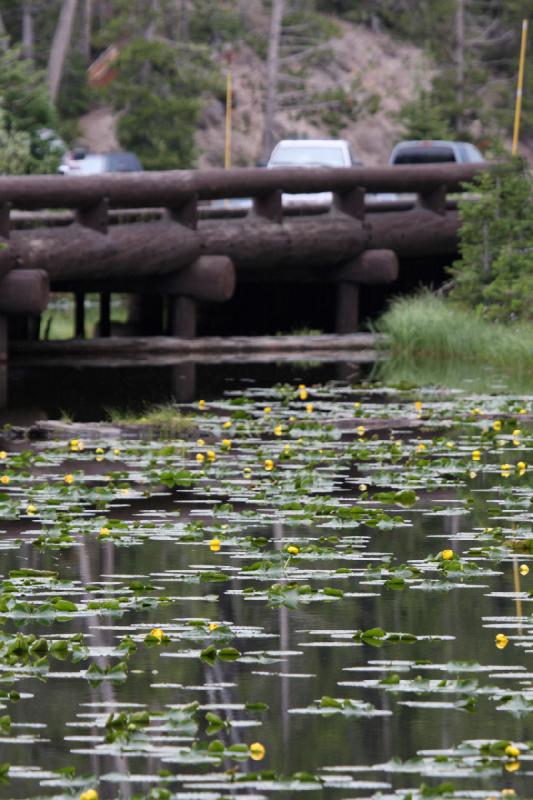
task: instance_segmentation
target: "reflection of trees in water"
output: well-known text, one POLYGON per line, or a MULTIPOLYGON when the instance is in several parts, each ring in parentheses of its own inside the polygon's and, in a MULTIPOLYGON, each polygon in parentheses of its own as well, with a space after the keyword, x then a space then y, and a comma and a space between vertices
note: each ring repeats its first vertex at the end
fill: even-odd
MULTIPOLYGON (((94 752, 90 755, 91 770, 94 775, 99 777, 110 771, 122 774, 128 773, 128 759, 118 754, 111 756, 99 756, 94 752)), ((101 629, 97 615, 83 617, 90 644, 99 648, 113 647, 113 631, 101 629)), ((106 713, 110 713, 116 706, 116 700, 115 689, 111 681, 104 680, 98 686, 90 686, 91 703, 102 703, 106 705, 106 713)), ((83 587, 93 583, 91 561, 86 542, 82 539, 77 548, 79 563, 79 574, 83 587)), ((102 570, 95 570, 99 580, 102 574, 114 575, 115 549, 114 544, 106 543, 96 553, 102 557, 102 570)), ((131 800, 131 784, 126 781, 120 785, 121 797, 125 800, 131 800)), ((109 659, 103 655, 94 659, 100 668, 104 669, 110 665, 109 659)), ((92 731, 92 736, 102 737, 102 730, 95 727, 92 731)), ((149 770, 153 769, 153 759, 149 759, 149 770)), ((92 598, 86 593, 84 598, 86 602, 92 598)), ((105 711, 98 707, 98 713, 105 711)))

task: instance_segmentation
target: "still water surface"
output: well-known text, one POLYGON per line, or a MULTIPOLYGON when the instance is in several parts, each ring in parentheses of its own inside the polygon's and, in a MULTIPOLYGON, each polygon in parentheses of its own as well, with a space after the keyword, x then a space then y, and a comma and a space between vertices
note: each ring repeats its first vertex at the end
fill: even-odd
MULTIPOLYGON (((292 372, 290 385, 262 390, 234 382, 224 395, 208 391, 206 409, 194 407, 195 427, 177 440, 90 440, 80 450, 67 439, 33 445, 4 441, 7 457, 0 468, 11 478, 0 496, 3 641, 29 632, 53 642, 83 633, 84 658, 50 659, 39 674, 33 657, 26 665, 1 657, 2 688, 21 692, 20 701, 2 700, 12 725, 2 733, 0 761, 11 765, 1 798, 76 797, 93 787, 102 798, 161 797, 192 798, 274 797, 367 798, 441 795, 448 797, 533 797, 531 740, 532 678, 531 558, 532 478, 526 462, 532 461, 531 398, 498 395, 488 398, 447 391, 372 388, 336 383, 297 389, 303 375, 292 372), (111 742, 110 712, 149 712, 149 725, 125 731, 111 742), (410 642, 371 636, 357 642, 354 633, 371 629, 414 635, 410 642), (237 660, 200 658, 211 645, 238 649, 237 660), (44 618, 57 597, 76 604, 74 609, 44 618), (205 714, 220 716, 222 727, 209 735, 205 714), (58 577, 12 573, 22 569, 54 571, 58 577), (257 761, 247 749, 254 742, 265 747, 257 761), (109 668, 125 661, 128 670, 114 678, 109 668), (164 643, 145 637, 154 629, 163 631, 164 643), (204 748, 213 739, 221 741, 221 754, 204 748), (509 638, 504 648, 494 646, 498 632, 509 638), (246 745, 234 761, 229 746, 246 745), (509 743, 520 750, 518 757, 504 752, 509 743), (502 739, 489 756, 481 750, 502 739), (244 781, 264 770, 263 780, 244 781), (452 550, 449 567, 441 551, 452 550), (101 673, 85 673, 95 663, 101 673)), ((82 397, 74 418, 84 420, 89 413, 82 397)))

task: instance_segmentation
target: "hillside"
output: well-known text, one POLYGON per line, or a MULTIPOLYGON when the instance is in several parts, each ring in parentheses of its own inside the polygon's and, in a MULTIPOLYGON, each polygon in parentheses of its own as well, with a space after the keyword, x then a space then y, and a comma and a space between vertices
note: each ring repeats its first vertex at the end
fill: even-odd
MULTIPOLYGON (((427 58, 422 51, 414 46, 396 41, 385 33, 375 33, 366 27, 335 21, 341 35, 330 41, 331 55, 326 66, 309 67, 308 93, 322 93, 342 87, 349 95, 352 82, 359 84, 353 92, 354 119, 345 114, 335 116, 333 125, 314 111, 282 110, 278 113, 277 138, 322 138, 340 136, 349 140, 362 160, 369 164, 383 163, 399 135, 400 125, 395 117, 404 103, 411 99, 417 85, 426 81, 429 67, 427 58), (375 112, 364 109, 367 104, 378 108, 375 112)), ((263 108, 265 64, 250 47, 243 46, 238 53, 235 64, 234 133, 234 162, 240 165, 252 165, 260 158, 263 127, 263 108)), ((215 99, 204 109, 197 138, 201 166, 219 166, 223 157, 224 105, 215 99)))
MULTIPOLYGON (((326 138, 340 136, 349 140, 364 163, 371 164, 383 163, 400 134, 400 125, 396 117, 401 107, 412 98, 417 87, 426 85, 431 68, 427 55, 414 45, 402 42, 383 32, 374 32, 367 27, 334 20, 340 34, 328 42, 328 61, 308 68, 307 86, 309 94, 326 93, 342 87, 349 96, 353 96, 353 113, 332 114, 334 125, 322 110, 279 110, 277 137, 326 138), (352 83, 357 85, 352 93, 352 83)), ((246 166, 255 165, 261 156, 261 142, 263 131, 266 63, 251 46, 242 43, 238 49, 233 67, 234 83, 233 112, 233 160, 236 165, 246 166)), ((225 107, 223 99, 206 98, 200 118, 196 138, 199 166, 222 166, 224 157, 225 107)), ((119 146, 116 128, 118 116, 105 107, 99 107, 80 118, 81 142, 93 151, 113 150, 119 146)), ((267 36, 268 18, 263 15, 257 21, 267 36)))

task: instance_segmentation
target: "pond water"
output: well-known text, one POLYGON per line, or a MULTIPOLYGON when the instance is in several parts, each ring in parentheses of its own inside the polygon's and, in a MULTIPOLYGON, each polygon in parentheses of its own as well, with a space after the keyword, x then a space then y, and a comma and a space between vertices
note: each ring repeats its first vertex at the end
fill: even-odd
POLYGON ((532 396, 329 383, 303 385, 295 380, 267 389, 235 383, 181 409, 180 434, 170 438, 149 433, 83 440, 82 426, 54 442, 1 441, 0 543, 3 563, 0 597, 0 798, 20 798, 104 798, 196 799, 241 798, 468 798, 533 797, 532 542, 532 396))

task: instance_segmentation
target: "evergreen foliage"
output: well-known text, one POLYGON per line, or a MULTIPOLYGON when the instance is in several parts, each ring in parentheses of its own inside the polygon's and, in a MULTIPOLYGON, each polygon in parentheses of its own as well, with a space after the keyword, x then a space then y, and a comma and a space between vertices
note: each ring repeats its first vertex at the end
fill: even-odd
POLYGON ((452 298, 475 309, 488 318, 505 322, 520 320, 533 320, 533 187, 531 172, 523 160, 516 158, 493 171, 481 174, 469 188, 475 197, 460 199, 459 204, 462 225, 460 231, 460 260, 456 261, 451 269, 454 281, 452 298))
POLYGON ((221 90, 218 75, 208 53, 204 48, 196 46, 183 46, 164 41, 148 41, 138 38, 127 45, 122 52, 118 64, 118 77, 110 86, 108 96, 116 110, 127 110, 120 119, 118 131, 120 140, 125 149, 135 151, 147 169, 190 168, 195 159, 195 136, 199 113, 202 106, 202 92, 221 90))

